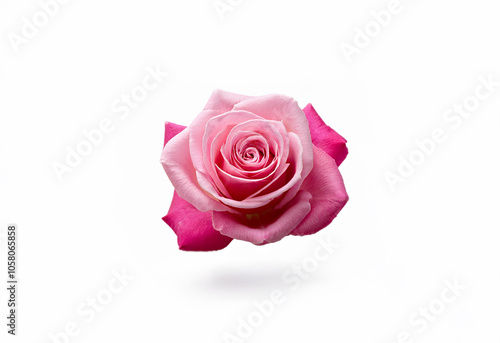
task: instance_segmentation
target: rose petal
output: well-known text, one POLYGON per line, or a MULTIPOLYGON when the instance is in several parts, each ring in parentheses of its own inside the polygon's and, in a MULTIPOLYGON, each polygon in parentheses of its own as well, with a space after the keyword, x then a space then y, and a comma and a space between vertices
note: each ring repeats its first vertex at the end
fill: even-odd
POLYGON ((345 159, 348 153, 348 150, 346 146, 346 140, 330 127, 325 124, 312 105, 308 104, 303 110, 308 120, 313 144, 324 151, 335 160, 337 165, 340 166, 345 159))
POLYGON ((201 171, 199 172, 208 173, 203 162, 204 155, 203 154, 202 143, 205 132, 206 124, 210 119, 215 117, 221 113, 213 110, 204 110, 196 117, 189 127, 190 134, 189 137, 189 156, 191 157, 192 163, 195 169, 201 171))
MULTIPOLYGON (((299 138, 296 134, 289 132, 290 142, 290 152, 289 158, 287 162, 291 163, 295 169, 295 174, 291 176, 290 180, 286 185, 286 187, 281 188, 269 193, 268 190, 266 196, 270 196, 276 194, 279 196, 279 193, 284 194, 284 196, 277 205, 275 209, 279 209, 284 206, 297 194, 304 179, 304 161, 305 160, 303 147, 300 143, 299 138), (286 193, 282 192, 282 190, 286 190, 286 193)), ((312 154, 308 158, 312 163, 312 154)), ((288 170, 294 170, 293 168, 288 170)))
MULTIPOLYGON (((238 209, 253 209, 261 207, 269 203, 271 201, 264 202, 259 199, 255 201, 252 199, 247 199, 244 201, 240 201, 231 199, 216 195, 214 198, 219 200, 223 204, 227 205, 226 209, 221 211, 226 211, 234 213, 239 213, 238 209)), ((200 187, 208 193, 211 194, 217 194, 217 190, 213 184, 209 179, 206 174, 196 171, 196 177, 200 187)))
POLYGON ((197 176, 189 154, 189 128, 184 130, 171 139, 165 146, 162 152, 160 161, 171 182, 181 198, 182 198, 194 205, 197 209, 203 212, 213 210, 225 211, 231 209, 212 198, 199 187, 197 180, 197 176))
POLYGON ((241 214, 238 215, 225 212, 218 212, 214 211, 212 215, 214 228, 219 231, 224 235, 234 238, 250 242, 257 245, 275 242, 280 240, 291 232, 307 215, 311 208, 309 201, 311 195, 305 191, 300 191, 282 210, 270 212, 265 218, 255 218, 241 214))
POLYGON ((311 210, 302 222, 292 231, 291 235, 308 235, 316 233, 330 224, 347 202, 348 198, 342 177, 334 160, 329 155, 319 148, 314 147, 314 166, 312 171, 303 183, 301 189, 310 193, 312 197, 309 201, 311 205, 311 210))
MULTIPOLYGON (((225 172, 217 166, 218 170, 218 174, 220 178, 226 186, 227 188, 231 189, 232 199, 237 200, 242 200, 249 198, 257 192, 261 192, 269 188, 273 184, 280 179, 280 178, 287 170, 289 164, 284 164, 282 169, 279 171, 273 172, 263 178, 251 179, 247 178, 247 179, 236 177, 225 172)), ((281 187, 285 184, 282 184, 278 187, 281 187)))
POLYGON ((204 110, 213 110, 217 111, 221 114, 232 110, 235 104, 251 97, 234 93, 229 92, 218 89, 214 91, 205 106, 204 110))
POLYGON ((166 145, 168 141, 174 137, 179 133, 185 129, 186 127, 181 125, 175 124, 167 121, 165 124, 164 144, 164 146, 166 145))
POLYGON ((201 212, 188 202, 183 199, 174 191, 172 202, 168 213, 163 219, 173 230, 177 234, 179 249, 187 251, 210 251, 224 249, 233 239, 223 235, 212 227, 212 217, 211 212, 201 212))

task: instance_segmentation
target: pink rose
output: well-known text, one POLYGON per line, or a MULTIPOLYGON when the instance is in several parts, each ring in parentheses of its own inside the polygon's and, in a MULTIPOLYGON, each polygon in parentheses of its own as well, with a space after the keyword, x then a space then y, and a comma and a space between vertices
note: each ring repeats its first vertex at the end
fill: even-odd
POLYGON ((275 94, 255 97, 245 96, 217 90, 212 95, 204 109, 187 128, 169 122, 165 123, 165 143, 161 158, 161 162, 175 190, 169 212, 163 219, 177 234, 179 247, 183 250, 204 251, 224 249, 234 238, 260 245, 275 242, 290 234, 299 236, 313 234, 325 227, 334 219, 349 199, 338 167, 347 155, 346 140, 325 124, 310 104, 302 110, 292 98, 275 94))

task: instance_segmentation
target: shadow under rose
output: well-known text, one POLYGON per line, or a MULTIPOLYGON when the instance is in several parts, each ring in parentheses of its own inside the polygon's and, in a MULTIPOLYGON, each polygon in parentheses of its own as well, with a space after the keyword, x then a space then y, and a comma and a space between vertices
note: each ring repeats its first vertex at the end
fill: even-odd
POLYGON ((263 292, 267 292, 276 288, 284 288, 283 275, 287 268, 286 266, 281 266, 273 269, 270 268, 257 270, 245 270, 237 269, 212 271, 209 277, 202 278, 196 283, 198 287, 203 289, 208 292, 234 293, 254 291, 258 293, 263 292))

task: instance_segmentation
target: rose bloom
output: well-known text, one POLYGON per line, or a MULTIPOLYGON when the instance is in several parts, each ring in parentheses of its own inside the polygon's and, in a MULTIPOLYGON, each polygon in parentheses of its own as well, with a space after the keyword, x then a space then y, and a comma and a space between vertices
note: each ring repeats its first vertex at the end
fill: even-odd
POLYGON ((343 180, 338 168, 347 155, 346 140, 325 124, 310 103, 302 111, 296 101, 289 97, 275 94, 253 97, 215 90, 204 109, 188 127, 166 122, 165 127, 165 143, 161 156, 161 162, 175 190, 168 214, 163 219, 176 233, 180 250, 209 251, 225 248, 234 238, 258 245, 276 242, 288 235, 300 236, 313 234, 330 224, 344 206, 348 199, 343 180))

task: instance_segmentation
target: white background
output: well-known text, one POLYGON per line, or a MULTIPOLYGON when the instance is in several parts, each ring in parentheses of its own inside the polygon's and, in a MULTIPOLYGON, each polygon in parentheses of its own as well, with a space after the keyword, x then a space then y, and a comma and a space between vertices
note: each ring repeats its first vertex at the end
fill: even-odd
POLYGON ((0 205, 2 290, 6 268, 5 229, 10 222, 19 225, 19 324, 16 338, 6 334, 7 293, 1 292, 1 342, 52 342, 48 335, 62 332, 72 321, 80 328, 70 342, 224 342, 225 332, 237 336, 238 318, 245 320, 257 310, 254 303, 268 300, 273 289, 281 290, 286 297, 244 342, 396 342, 402 331, 411 337, 400 342, 500 342, 499 200, 500 86, 456 127, 443 119, 446 111, 474 94, 480 76, 500 81, 500 4, 494 0, 455 1, 401 0, 401 10, 392 16, 391 22, 348 62, 339 46, 353 43, 356 30, 373 21, 370 12, 387 8, 389 1, 244 0, 220 19, 210 0, 174 1, 73 0, 61 6, 56 14, 16 51, 9 39, 42 9, 36 0, 0 2, 0 205), (311 102, 326 122, 347 139, 350 153, 341 168, 351 200, 331 225, 316 235, 302 238, 292 237, 261 247, 235 240, 223 251, 208 253, 179 252, 174 232, 160 219, 167 213, 173 190, 159 162, 165 121, 189 125, 215 88, 251 95, 281 93, 294 97, 302 107, 311 102), (79 165, 59 180, 51 164, 65 162, 67 147, 74 148, 84 139, 82 131, 96 129, 103 118, 112 119, 114 127, 79 165), (400 157, 407 160, 417 149, 416 140, 428 139, 436 128, 442 128, 448 137, 392 191, 384 175, 397 172, 400 157), (122 93, 130 93, 156 65, 171 74, 124 119, 111 108, 122 93), (90 322, 76 310, 90 298, 105 294, 107 285, 122 268, 134 278, 90 322), (320 240, 334 240, 339 246, 295 288, 282 278, 295 266, 311 260, 320 240), (468 288, 441 310, 439 300, 448 280, 456 280, 468 288), (425 329, 410 323, 416 312, 433 304, 439 313, 425 329))

